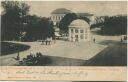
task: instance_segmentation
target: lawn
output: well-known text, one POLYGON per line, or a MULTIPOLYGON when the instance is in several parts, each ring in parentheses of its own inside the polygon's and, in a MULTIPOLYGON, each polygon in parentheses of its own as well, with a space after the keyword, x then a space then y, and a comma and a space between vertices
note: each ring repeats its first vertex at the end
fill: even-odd
POLYGON ((1 42, 1 56, 7 55, 20 52, 26 50, 27 50, 31 47, 30 46, 16 43, 8 42, 1 42))

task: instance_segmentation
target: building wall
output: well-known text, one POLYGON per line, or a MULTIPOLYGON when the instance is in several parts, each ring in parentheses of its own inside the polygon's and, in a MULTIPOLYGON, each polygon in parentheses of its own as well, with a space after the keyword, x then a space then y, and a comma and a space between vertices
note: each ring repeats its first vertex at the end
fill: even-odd
POLYGON ((72 28, 70 26, 69 31, 69 38, 68 36, 69 40, 69 41, 73 41, 74 42, 78 40, 78 42, 87 41, 91 40, 90 39, 90 28, 74 28, 76 27, 72 28), (78 37, 78 38, 77 39, 77 37, 78 37))
MULTIPOLYGON (((51 14, 51 17, 50 17, 54 24, 55 25, 61 21, 61 19, 67 14, 51 14)), ((89 16, 83 15, 81 16, 86 17, 90 19, 90 25, 93 24, 94 20, 95 17, 93 16, 89 16)))
POLYGON ((61 19, 66 15, 64 14, 52 14, 51 17, 52 22, 53 20, 54 25, 55 25, 61 21, 61 19))

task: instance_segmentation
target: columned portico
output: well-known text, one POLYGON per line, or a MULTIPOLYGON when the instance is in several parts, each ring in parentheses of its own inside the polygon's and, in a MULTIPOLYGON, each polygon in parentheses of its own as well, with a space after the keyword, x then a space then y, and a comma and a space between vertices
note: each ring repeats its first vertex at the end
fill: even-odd
POLYGON ((74 20, 69 26, 69 41, 78 42, 85 41, 89 41, 90 39, 90 31, 89 24, 87 24, 84 20, 76 19, 78 20, 74 20))

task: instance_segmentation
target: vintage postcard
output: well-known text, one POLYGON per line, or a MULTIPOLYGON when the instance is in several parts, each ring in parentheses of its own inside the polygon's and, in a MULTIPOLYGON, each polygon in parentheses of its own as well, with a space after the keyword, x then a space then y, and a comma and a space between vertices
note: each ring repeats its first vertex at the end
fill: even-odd
POLYGON ((12 1, 14 0, 6 0, 1 2, 1 44, 0 67, 0 80, 54 80, 79 81, 126 81, 127 79, 127 1, 44 1, 18 0, 12 1))

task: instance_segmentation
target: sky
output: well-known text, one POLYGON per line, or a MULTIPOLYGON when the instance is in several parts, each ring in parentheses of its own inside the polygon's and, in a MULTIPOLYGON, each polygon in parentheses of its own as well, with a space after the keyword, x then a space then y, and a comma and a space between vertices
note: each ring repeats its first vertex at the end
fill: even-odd
POLYGON ((103 16, 107 15, 109 16, 122 14, 126 14, 127 12, 127 2, 125 1, 26 1, 28 2, 24 2, 27 3, 30 7, 30 14, 34 15, 32 14, 34 14, 38 16, 46 17, 50 16, 51 12, 56 9, 61 8, 65 8, 74 12, 90 13, 94 14, 96 16, 103 16))

